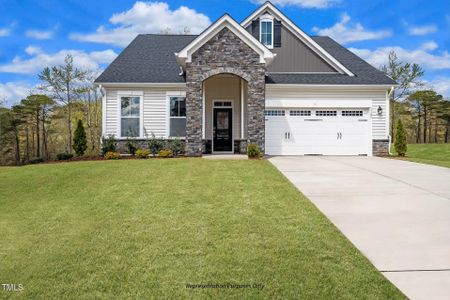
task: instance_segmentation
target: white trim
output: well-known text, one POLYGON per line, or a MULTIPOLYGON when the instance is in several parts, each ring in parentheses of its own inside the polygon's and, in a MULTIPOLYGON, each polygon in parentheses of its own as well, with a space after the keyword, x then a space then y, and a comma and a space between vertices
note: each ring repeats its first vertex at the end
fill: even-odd
POLYGON ((241 112, 241 125, 241 135, 240 137, 242 141, 244 138, 244 133, 245 111, 244 102, 245 98, 244 91, 244 81, 241 77, 240 80, 240 94, 241 112))
POLYGON ((202 139, 206 139, 205 125, 206 111, 206 86, 205 82, 202 82, 202 139))
POLYGON ((121 122, 122 118, 121 111, 121 98, 124 97, 139 97, 139 110, 140 108, 139 115, 139 136, 133 137, 136 138, 140 138, 138 139, 144 138, 144 103, 144 92, 142 91, 118 91, 117 94, 117 106, 118 104, 117 115, 118 122, 117 135, 118 139, 123 139, 132 138, 130 137, 123 137, 121 131, 121 122))
POLYGON ((323 59, 337 69, 340 73, 344 73, 350 76, 356 76, 318 44, 309 36, 304 32, 295 24, 291 21, 279 10, 275 6, 269 2, 267 2, 263 5, 241 23, 241 27, 245 28, 259 15, 264 12, 269 12, 276 17, 282 20, 283 24, 301 40, 310 48, 323 59))
POLYGON ((265 14, 260 17, 259 25, 260 27, 259 37, 259 41, 265 46, 270 49, 273 49, 274 47, 274 17, 269 14, 265 14), (271 24, 271 44, 267 44, 267 45, 262 43, 262 23, 264 22, 270 22, 271 24))
POLYGON ((191 62, 192 54, 221 30, 226 27, 260 55, 260 63, 264 63, 267 67, 271 63, 276 55, 263 45, 254 37, 227 14, 225 14, 214 23, 178 53, 175 53, 178 63, 185 68, 187 62, 191 62))
POLYGON ((106 89, 103 88, 102 85, 99 85, 100 92, 102 93, 102 137, 105 137, 107 131, 106 126, 107 122, 107 106, 106 108, 107 93, 106 89))
POLYGON ((378 90, 383 89, 381 90, 389 89, 397 85, 371 85, 363 84, 359 85, 331 84, 266 84, 266 90, 269 89, 276 89, 297 88, 301 87, 308 88, 329 88, 331 89, 336 88, 341 89, 364 90, 378 90))
POLYGON ((112 87, 123 87, 127 88, 138 87, 159 87, 164 88, 168 87, 173 88, 178 87, 182 88, 186 88, 186 83, 130 83, 122 82, 120 83, 102 83, 100 84, 96 83, 95 85, 114 88, 112 87))
MULTIPOLYGON (((175 117, 171 117, 170 114, 170 98, 173 97, 186 97, 186 92, 184 91, 167 91, 166 94, 166 124, 165 137, 168 139, 175 138, 171 136, 170 135, 170 119, 173 118, 177 118, 175 117)), ((187 137, 178 137, 181 139, 185 139, 187 137)), ((187 117, 182 117, 185 118, 187 117)))
POLYGON ((234 123, 234 100, 232 99, 214 99, 212 102, 212 116, 211 121, 212 119, 211 126, 211 130, 212 135, 211 142, 211 152, 212 154, 216 153, 225 154, 233 154, 234 152, 234 129, 233 131, 234 123), (232 151, 214 151, 214 111, 217 107, 217 109, 223 108, 227 108, 231 109, 231 114, 232 122, 231 131, 232 147, 232 151), (231 106, 217 106, 216 108, 215 103, 217 102, 231 102, 231 106))
POLYGON ((265 100, 265 108, 294 108, 298 107, 303 108, 334 108, 338 109, 351 108, 362 108, 367 109, 372 107, 372 99, 359 99, 337 100, 332 98, 328 99, 312 99, 303 98, 301 99, 276 100, 268 99, 265 100))

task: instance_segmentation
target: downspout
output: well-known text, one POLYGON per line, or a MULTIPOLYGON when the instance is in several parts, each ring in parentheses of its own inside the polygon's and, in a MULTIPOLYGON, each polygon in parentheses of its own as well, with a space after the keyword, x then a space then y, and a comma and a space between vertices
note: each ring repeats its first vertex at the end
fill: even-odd
MULTIPOLYGON (((391 150, 391 144, 392 138, 390 134, 389 135, 390 130, 390 126, 388 124, 387 130, 388 134, 389 146, 388 151, 389 155, 393 155, 392 151, 391 150)), ((388 97, 387 102, 389 106, 390 101, 390 97, 393 92, 395 88, 393 85, 388 93, 388 97)), ((387 118, 390 122, 390 117, 389 112, 390 114, 390 107, 387 111, 387 118)))

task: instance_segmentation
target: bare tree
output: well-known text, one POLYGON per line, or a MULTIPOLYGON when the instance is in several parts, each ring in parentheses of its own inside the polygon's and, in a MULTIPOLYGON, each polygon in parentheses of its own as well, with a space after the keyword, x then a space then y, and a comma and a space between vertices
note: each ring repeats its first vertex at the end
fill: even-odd
POLYGON ((44 83, 42 88, 51 94, 54 99, 62 103, 66 106, 68 111, 67 116, 67 123, 68 137, 67 150, 70 154, 72 151, 72 105, 75 100, 74 96, 80 93, 80 85, 86 78, 86 72, 73 66, 73 58, 71 55, 67 55, 65 59, 65 64, 61 66, 46 67, 39 75, 39 79, 44 83))
POLYGON ((398 86, 392 91, 390 100, 391 104, 391 132, 390 134, 393 141, 394 139, 394 133, 396 113, 396 104, 410 94, 411 90, 423 84, 419 79, 423 76, 424 72, 422 68, 417 64, 412 64, 404 62, 399 61, 397 55, 393 51, 389 53, 388 64, 382 67, 382 71, 391 78, 398 83, 398 86))

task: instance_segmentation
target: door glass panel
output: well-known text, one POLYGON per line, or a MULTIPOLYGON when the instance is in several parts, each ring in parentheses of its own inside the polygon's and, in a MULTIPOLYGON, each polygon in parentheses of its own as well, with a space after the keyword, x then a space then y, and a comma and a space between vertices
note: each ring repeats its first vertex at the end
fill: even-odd
POLYGON ((220 130, 227 130, 229 127, 228 116, 228 112, 217 112, 217 129, 220 130))

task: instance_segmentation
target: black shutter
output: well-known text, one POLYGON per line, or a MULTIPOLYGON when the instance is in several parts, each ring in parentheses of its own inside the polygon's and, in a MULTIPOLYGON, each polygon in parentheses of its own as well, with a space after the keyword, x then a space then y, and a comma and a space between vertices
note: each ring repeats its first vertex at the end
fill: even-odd
POLYGON ((258 40, 260 40, 260 24, 259 19, 257 20, 252 21, 252 35, 258 40))
POLYGON ((274 47, 281 47, 281 21, 275 20, 274 21, 274 47))

